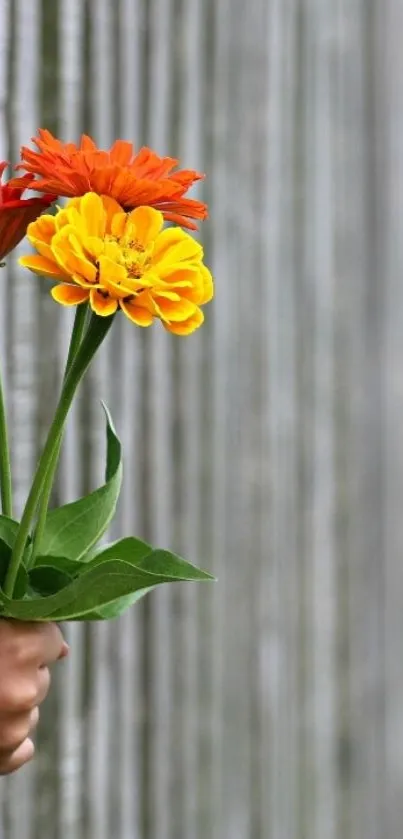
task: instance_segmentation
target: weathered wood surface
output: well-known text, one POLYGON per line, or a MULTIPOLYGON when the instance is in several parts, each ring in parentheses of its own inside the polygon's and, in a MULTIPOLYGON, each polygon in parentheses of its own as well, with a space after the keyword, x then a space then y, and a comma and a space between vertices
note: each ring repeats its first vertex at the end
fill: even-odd
MULTIPOLYGON (((151 145, 209 173, 200 190, 210 204, 211 218, 201 232, 218 287, 203 330, 188 340, 170 339, 157 328, 144 333, 123 323, 116 329, 87 382, 68 431, 57 497, 73 498, 101 478, 103 439, 99 396, 110 400, 125 447, 125 485, 114 533, 131 531, 177 550, 218 574, 216 587, 184 586, 154 594, 113 626, 66 627, 73 654, 60 669, 41 719, 36 763, 1 785, 1 832, 8 839, 358 839, 398 839, 403 821, 403 327, 403 51, 403 0, 114 0, 0 0, 0 155, 16 159, 18 147, 42 124, 73 140, 86 129, 104 146, 119 136, 151 145)), ((9 261, 0 278, 0 359, 7 382, 18 507, 22 504, 63 359, 71 321, 53 305, 43 284, 9 261)))

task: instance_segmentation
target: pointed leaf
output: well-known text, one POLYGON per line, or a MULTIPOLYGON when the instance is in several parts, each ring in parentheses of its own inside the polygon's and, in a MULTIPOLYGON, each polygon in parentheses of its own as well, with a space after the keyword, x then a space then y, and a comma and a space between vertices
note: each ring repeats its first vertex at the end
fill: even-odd
POLYGON ((113 426, 112 421, 106 406, 104 406, 107 422, 107 450, 106 483, 97 490, 78 500, 49 512, 42 541, 40 547, 41 555, 58 555, 74 560, 80 559, 95 545, 106 530, 114 514, 119 494, 122 478, 121 445, 113 426))
POLYGON ((169 551, 161 549, 153 549, 151 545, 134 537, 126 537, 101 548, 92 560, 91 565, 96 561, 105 561, 111 559, 119 559, 129 563, 154 574, 161 574, 174 580, 197 580, 201 581, 214 580, 213 576, 188 562, 181 557, 169 551))
POLYGON ((86 613, 85 617, 85 621, 91 620, 91 621, 115 619, 120 616, 139 600, 154 589, 154 585, 150 587, 138 590, 138 591, 126 596, 121 597, 112 602, 100 607, 96 610, 86 613))
POLYGON ((170 582, 174 580, 211 579, 210 575, 200 572, 192 566, 182 572, 183 576, 150 572, 118 559, 109 559, 99 563, 99 557, 93 563, 89 563, 85 572, 56 594, 41 598, 35 597, 23 600, 10 600, 0 590, 0 604, 3 615, 22 620, 69 620, 86 617, 88 613, 99 611, 100 607, 144 589, 166 582, 170 582))

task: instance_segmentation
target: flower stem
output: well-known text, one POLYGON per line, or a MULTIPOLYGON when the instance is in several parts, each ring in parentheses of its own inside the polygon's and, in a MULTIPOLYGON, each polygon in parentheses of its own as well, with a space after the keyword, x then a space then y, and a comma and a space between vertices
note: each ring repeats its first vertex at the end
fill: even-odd
POLYGON ((2 511, 4 516, 12 517, 12 486, 11 475, 10 456, 8 440, 7 422, 5 404, 1 375, 0 376, 0 488, 2 511))
POLYGON ((90 321, 88 329, 75 358, 72 362, 64 383, 58 406, 38 465, 22 517, 13 550, 4 585, 4 591, 7 597, 12 597, 19 567, 23 557, 32 521, 49 467, 59 444, 65 421, 77 388, 92 359, 105 337, 112 323, 114 316, 104 317, 93 315, 90 321))
MULTIPOLYGON (((62 434, 61 432, 58 444, 51 459, 43 485, 38 510, 38 518, 34 533, 32 551, 30 560, 30 564, 34 564, 35 558, 38 554, 45 527, 48 508, 56 470, 59 459, 62 441, 62 434)), ((87 323, 88 305, 81 304, 77 306, 76 311, 64 376, 64 382, 81 344, 87 323)))

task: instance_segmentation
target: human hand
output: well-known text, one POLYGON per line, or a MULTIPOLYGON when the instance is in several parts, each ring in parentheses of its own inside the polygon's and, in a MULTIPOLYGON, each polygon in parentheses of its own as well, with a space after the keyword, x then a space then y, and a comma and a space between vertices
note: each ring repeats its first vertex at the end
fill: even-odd
POLYGON ((39 706, 47 695, 50 684, 50 675, 49 666, 68 654, 68 647, 58 626, 50 623, 39 624, 5 620, 0 619, 0 774, 10 774, 32 759, 35 749, 34 744, 29 735, 37 725, 39 717, 39 706))

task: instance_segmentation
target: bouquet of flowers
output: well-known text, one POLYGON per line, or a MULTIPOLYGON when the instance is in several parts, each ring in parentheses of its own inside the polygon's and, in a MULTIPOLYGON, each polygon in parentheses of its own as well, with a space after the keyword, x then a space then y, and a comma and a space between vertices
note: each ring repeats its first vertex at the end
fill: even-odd
MULTIPOLYGON (((187 190, 202 176, 195 171, 178 169, 178 160, 161 157, 146 147, 135 154, 131 143, 117 140, 109 151, 99 150, 91 138, 83 136, 79 145, 59 141, 44 129, 32 141, 37 149, 22 147, 19 167, 25 173, 0 186, 0 257, 2 261, 26 234, 34 253, 20 258, 21 265, 52 282, 51 295, 61 305, 75 307, 76 312, 57 407, 32 482, 20 522, 13 518, 11 471, 4 397, 0 379, 0 482, 2 513, 0 520, 0 616, 26 621, 101 620, 115 617, 156 586, 165 582, 213 579, 210 575, 167 550, 157 549, 131 535, 109 544, 98 546, 113 517, 122 481, 122 448, 106 405, 106 459, 105 484, 84 497, 55 509, 48 509, 67 416, 80 382, 117 317, 126 316, 134 326, 148 327, 156 320, 173 335, 187 336, 203 324, 202 306, 213 297, 213 277, 203 261, 203 248, 187 231, 208 215, 205 203, 186 197, 187 190), (69 200, 49 213, 52 203, 62 196, 69 200), (38 197, 22 198, 26 189, 42 192, 38 197)), ((1 177, 8 164, 0 163, 1 177)))

